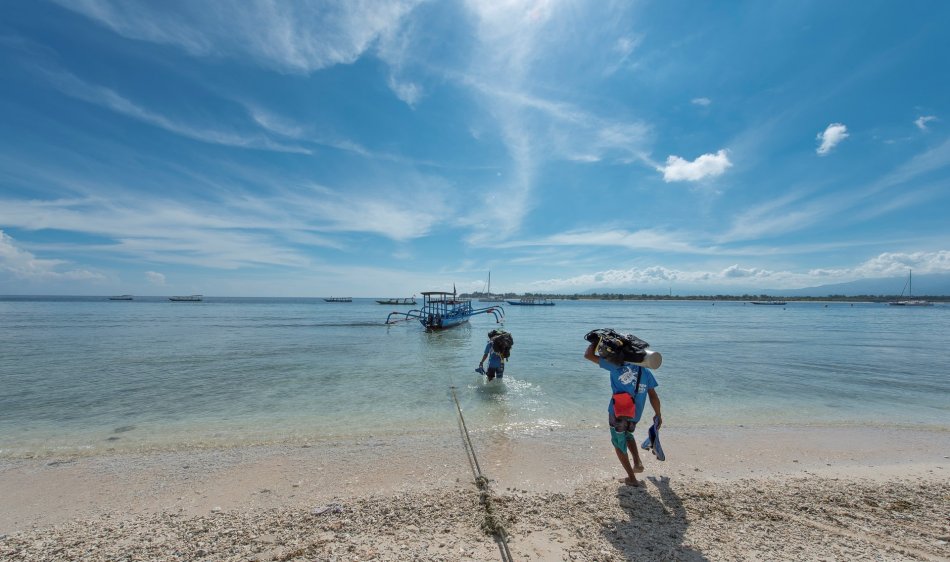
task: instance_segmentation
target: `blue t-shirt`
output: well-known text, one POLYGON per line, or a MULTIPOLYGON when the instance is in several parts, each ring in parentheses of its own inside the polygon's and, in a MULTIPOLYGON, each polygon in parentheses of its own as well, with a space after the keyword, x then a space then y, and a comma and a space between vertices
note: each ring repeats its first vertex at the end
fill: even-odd
MULTIPOLYGON (((643 412, 649 390, 659 386, 651 370, 647 368, 628 363, 619 366, 600 357, 599 363, 600 367, 609 371, 612 393, 626 392, 634 396, 636 411, 634 422, 639 421, 643 412), (639 388, 633 389, 636 382, 638 371, 641 371, 639 388)), ((612 420, 614 415, 612 398, 609 404, 608 411, 612 420)))
POLYGON ((502 359, 500 355, 492 349, 492 344, 490 340, 486 346, 484 354, 488 355, 488 364, 489 368, 496 368, 500 367, 502 363, 502 359))

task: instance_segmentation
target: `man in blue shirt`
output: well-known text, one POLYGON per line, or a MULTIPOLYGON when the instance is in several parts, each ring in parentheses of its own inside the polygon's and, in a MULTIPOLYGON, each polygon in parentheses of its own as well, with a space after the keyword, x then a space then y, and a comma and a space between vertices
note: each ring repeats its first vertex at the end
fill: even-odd
POLYGON ((492 338, 497 332, 493 330, 488 334, 489 339, 478 367, 477 371, 482 372, 486 358, 488 359, 488 369, 486 373, 488 381, 492 381, 496 376, 500 379, 503 378, 504 370, 504 357, 493 348, 493 343, 492 338))
POLYGON ((613 395, 608 408, 608 421, 610 426, 611 438, 616 454, 627 474, 625 483, 631 486, 639 486, 635 474, 644 470, 633 435, 634 429, 642 414, 648 396, 655 415, 656 428, 662 424, 660 400, 655 390, 658 384, 651 370, 625 361, 606 347, 591 342, 583 356, 609 372, 613 395), (628 448, 635 462, 632 467, 627 454, 628 448), (636 409, 631 412, 631 406, 636 409))

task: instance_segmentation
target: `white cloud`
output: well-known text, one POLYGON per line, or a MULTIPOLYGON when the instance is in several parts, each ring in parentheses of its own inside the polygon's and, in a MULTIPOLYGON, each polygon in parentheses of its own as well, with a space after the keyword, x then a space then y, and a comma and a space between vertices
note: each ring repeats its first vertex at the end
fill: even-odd
POLYGON ((784 271, 775 271, 754 267, 742 267, 737 264, 718 269, 688 271, 660 266, 637 267, 600 271, 567 278, 557 278, 534 282, 529 290, 558 291, 571 291, 603 288, 654 291, 664 291, 671 283, 683 287, 704 287, 714 290, 731 287, 751 289, 750 285, 763 288, 796 288, 853 281, 858 279, 907 276, 908 268, 919 274, 938 273, 950 273, 950 251, 883 253, 853 268, 831 269, 813 269, 806 272, 784 271))
POLYGON ((816 150, 817 154, 823 156, 827 154, 837 145, 849 136, 846 125, 839 123, 833 123, 828 126, 824 132, 818 134, 816 138, 821 141, 819 146, 816 150))
POLYGON ((921 130, 928 130, 927 123, 938 120, 936 116, 920 116, 914 122, 917 127, 921 130))
POLYGON ((102 274, 82 269, 75 269, 64 271, 58 271, 68 263, 62 260, 40 259, 33 254, 17 247, 12 238, 0 230, 0 273, 11 274, 18 279, 43 280, 102 281, 106 279, 102 274))
POLYGON ((364 0, 348 2, 329 2, 317 0, 303 0, 292 2, 272 2, 265 0, 221 0, 213 3, 199 2, 166 3, 142 0, 57 0, 63 7, 81 13, 127 38, 175 46, 194 56, 225 56, 254 61, 263 66, 281 71, 307 73, 339 64, 352 64, 382 36, 400 25, 403 20, 421 0, 364 0))
POLYGON ((668 182, 681 181, 698 181, 708 177, 715 177, 723 174, 733 164, 729 161, 727 150, 723 149, 714 154, 705 154, 690 162, 678 156, 670 155, 667 159, 666 166, 658 167, 658 171, 663 172, 664 181, 668 182))
POLYGON ((157 272, 151 271, 147 271, 145 274, 147 281, 153 285, 162 286, 166 284, 166 279, 165 275, 157 272))
POLYGON ((415 107, 422 97, 422 89, 418 84, 411 82, 397 79, 394 75, 389 77, 389 87, 394 92, 397 97, 411 107, 415 107))
POLYGON ((883 253, 865 262, 847 273, 859 278, 872 277, 878 277, 901 276, 906 275, 909 269, 921 274, 936 273, 950 273, 950 251, 936 251, 934 252, 890 253, 883 253))
POLYGON ((712 101, 711 99, 704 97, 699 97, 691 100, 692 104, 704 107, 711 105, 712 101))

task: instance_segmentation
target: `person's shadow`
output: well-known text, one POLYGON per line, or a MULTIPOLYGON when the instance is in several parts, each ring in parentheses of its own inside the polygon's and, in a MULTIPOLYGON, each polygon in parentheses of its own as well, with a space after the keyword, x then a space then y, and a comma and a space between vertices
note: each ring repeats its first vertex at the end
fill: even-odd
POLYGON ((669 477, 650 477, 641 481, 640 487, 621 486, 617 493, 618 502, 628 516, 627 520, 608 521, 604 525, 602 534, 629 560, 673 560, 708 561, 701 551, 682 545, 688 524, 685 506, 669 485, 669 477), (659 493, 659 500, 648 490, 649 486, 655 486, 659 493))

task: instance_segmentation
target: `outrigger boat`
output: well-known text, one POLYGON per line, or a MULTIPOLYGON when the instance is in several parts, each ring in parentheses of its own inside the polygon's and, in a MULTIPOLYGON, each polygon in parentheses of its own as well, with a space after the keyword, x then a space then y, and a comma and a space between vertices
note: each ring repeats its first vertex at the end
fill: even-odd
POLYGON ((413 297, 401 298, 394 298, 382 300, 376 300, 377 303, 385 305, 416 305, 417 303, 414 295, 413 297))
POLYGON ((504 310, 500 305, 474 309, 470 299, 458 299, 455 292, 445 292, 431 291, 421 293, 423 297, 423 305, 421 309, 416 309, 405 312, 394 311, 387 316, 386 323, 392 324, 401 320, 417 319, 427 331, 439 330, 452 327, 468 321, 471 316, 482 313, 494 315, 496 323, 500 323, 504 316, 504 310))
POLYGON ((524 297, 517 301, 507 300, 507 303, 511 305, 534 306, 553 306, 556 304, 549 299, 541 297, 524 297))

